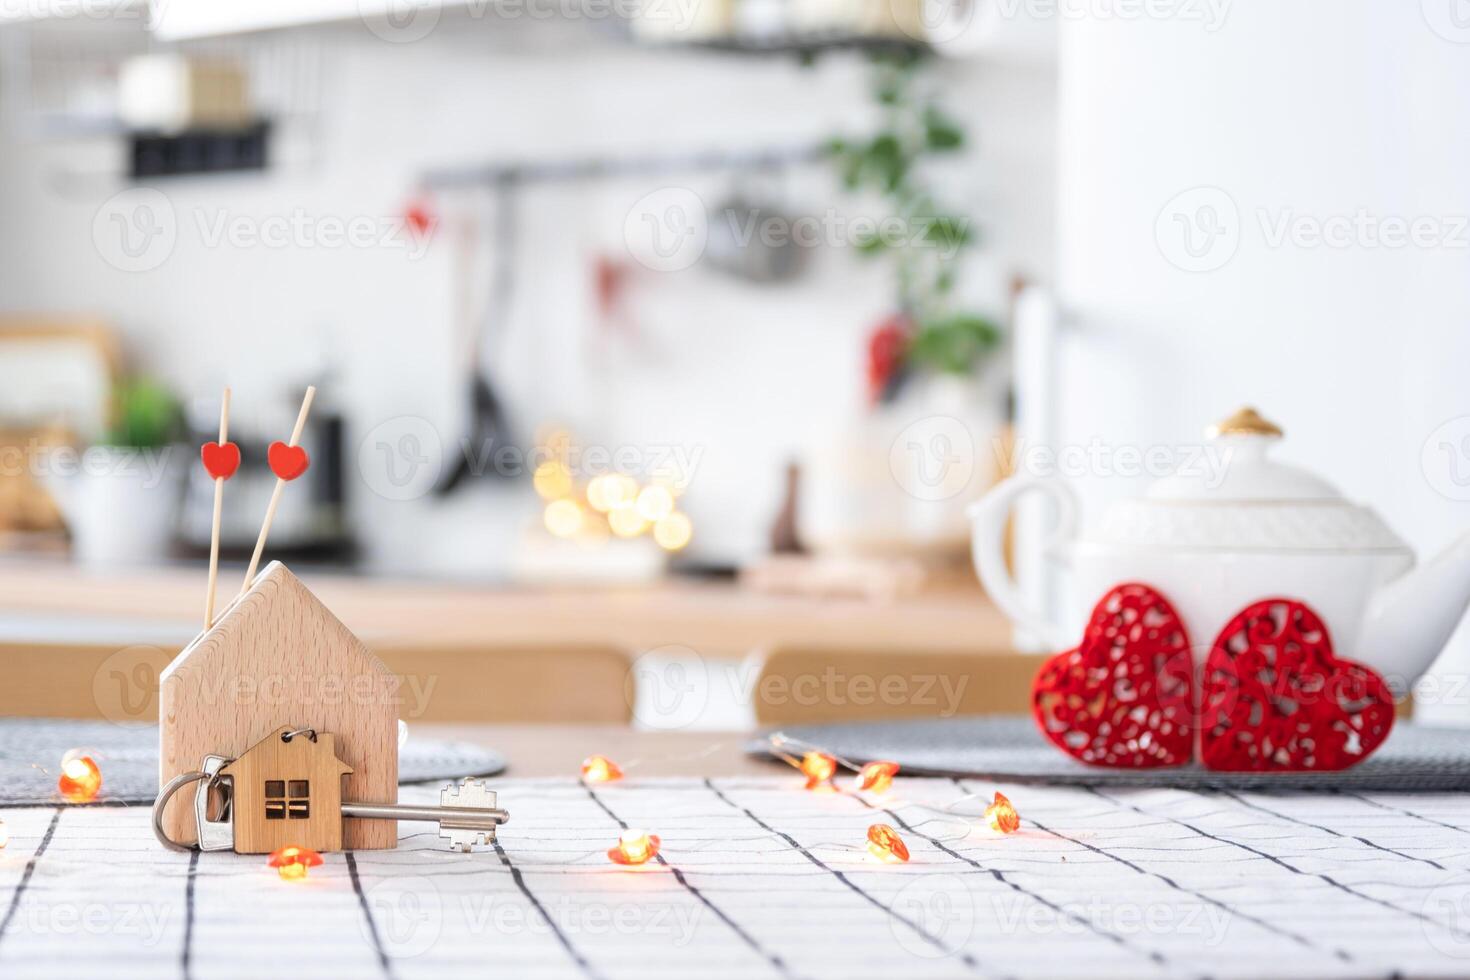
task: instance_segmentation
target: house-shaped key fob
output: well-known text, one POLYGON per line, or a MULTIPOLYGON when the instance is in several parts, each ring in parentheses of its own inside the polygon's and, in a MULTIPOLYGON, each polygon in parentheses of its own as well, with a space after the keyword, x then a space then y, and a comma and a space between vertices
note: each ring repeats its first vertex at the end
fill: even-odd
POLYGON ((245 854, 268 853, 291 844, 322 852, 341 851, 343 833, 342 780, 354 770, 337 757, 335 735, 281 727, 221 769, 219 775, 232 779, 231 807, 235 852, 245 854))

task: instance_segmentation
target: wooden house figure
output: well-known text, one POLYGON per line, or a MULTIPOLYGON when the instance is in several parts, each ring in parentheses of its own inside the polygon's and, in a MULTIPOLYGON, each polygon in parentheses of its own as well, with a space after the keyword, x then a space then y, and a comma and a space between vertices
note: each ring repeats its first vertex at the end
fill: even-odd
MULTIPOLYGON (((335 736, 332 751, 346 777, 345 789, 331 789, 335 798, 365 803, 396 803, 398 775, 398 678, 281 563, 272 562, 260 572, 249 589, 223 610, 211 628, 197 636, 160 675, 160 787, 180 773, 198 770, 205 756, 218 755, 239 761, 268 737, 285 730, 310 729, 335 736)), ((352 820, 342 828, 340 846, 352 849, 393 848, 398 838, 395 820, 352 820)), ((189 794, 178 794, 164 811, 164 826, 171 839, 187 845, 197 838, 189 794)), ((314 828, 326 814, 326 799, 312 780, 309 824, 314 828)), ((292 795, 284 795, 289 828, 292 795)), ((339 812, 330 821, 340 826, 339 812)))
POLYGON ((281 727, 221 769, 220 775, 231 777, 234 850, 238 853, 267 853, 292 844, 320 851, 342 850, 343 822, 341 812, 343 776, 354 771, 337 757, 335 734, 281 727))

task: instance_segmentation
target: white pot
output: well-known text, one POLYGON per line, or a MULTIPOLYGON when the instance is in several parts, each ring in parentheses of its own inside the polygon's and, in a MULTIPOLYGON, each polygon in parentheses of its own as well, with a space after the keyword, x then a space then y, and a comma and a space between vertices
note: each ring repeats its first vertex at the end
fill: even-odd
POLYGON ((1269 459, 1268 450, 1282 432, 1247 408, 1211 429, 1227 469, 1218 483, 1179 474, 1154 483, 1142 499, 1121 502, 1109 509, 1098 527, 1078 535, 1075 491, 1059 480, 1023 476, 1004 481, 971 509, 973 559, 989 595, 1010 618, 1060 650, 1076 644, 1091 607, 1116 585, 1135 581, 1158 589, 1184 620, 1197 662, 1201 664, 1218 632, 1248 603, 1267 598, 1294 598, 1313 608, 1327 626, 1337 655, 1374 667, 1398 693, 1404 693, 1437 657, 1470 601, 1470 534, 1463 535, 1439 557, 1414 571, 1414 554, 1371 509, 1350 503, 1321 477, 1269 459), (1048 556, 1071 568, 1078 605, 1054 619, 1031 606, 1010 578, 1002 550, 1005 523, 1015 497, 1036 490, 1054 496, 1061 517, 1046 548, 1048 556))
POLYGON ((44 475, 45 484, 59 504, 73 539, 73 557, 82 565, 95 568, 154 563, 166 558, 175 528, 180 498, 180 468, 173 463, 174 448, 141 449, 95 446, 76 456, 54 455, 44 475))

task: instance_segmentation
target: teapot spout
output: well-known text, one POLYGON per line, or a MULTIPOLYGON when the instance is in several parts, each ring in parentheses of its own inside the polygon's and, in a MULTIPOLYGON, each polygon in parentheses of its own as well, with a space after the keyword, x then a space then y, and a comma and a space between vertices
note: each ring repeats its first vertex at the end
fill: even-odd
POLYGON ((1437 658, 1456 629, 1470 601, 1470 531, 1466 533, 1433 559, 1407 572, 1380 588, 1371 599, 1364 625, 1362 649, 1367 657, 1380 662, 1392 662, 1398 669, 1397 675, 1383 674, 1396 695, 1403 695, 1437 658))

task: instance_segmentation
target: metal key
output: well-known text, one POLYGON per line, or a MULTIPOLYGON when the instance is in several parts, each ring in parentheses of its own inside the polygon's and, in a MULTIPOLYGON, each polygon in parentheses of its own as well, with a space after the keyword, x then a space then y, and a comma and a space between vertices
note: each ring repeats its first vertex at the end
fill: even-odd
POLYGON ((372 804, 343 802, 340 809, 344 817, 360 819, 386 819, 435 822, 439 825, 441 837, 447 838, 451 849, 469 852, 474 844, 491 844, 496 841, 496 828, 509 820, 508 812, 497 806, 497 795, 482 779, 466 778, 441 790, 439 805, 372 804))
MULTIPOLYGON (((475 844, 494 844, 498 826, 509 821, 509 812, 497 806, 497 794, 482 780, 469 777, 441 789, 439 806, 342 802, 340 808, 343 818, 423 821, 436 823, 452 849, 468 853, 475 844)), ((234 817, 228 777, 219 780, 218 773, 230 760, 219 756, 207 756, 199 772, 179 777, 162 794, 154 809, 154 831, 159 840, 169 847, 181 849, 163 833, 161 815, 169 797, 187 781, 198 781, 194 803, 198 848, 203 851, 234 850, 234 817), (210 795, 213 789, 226 791, 218 819, 209 819, 210 795)))

